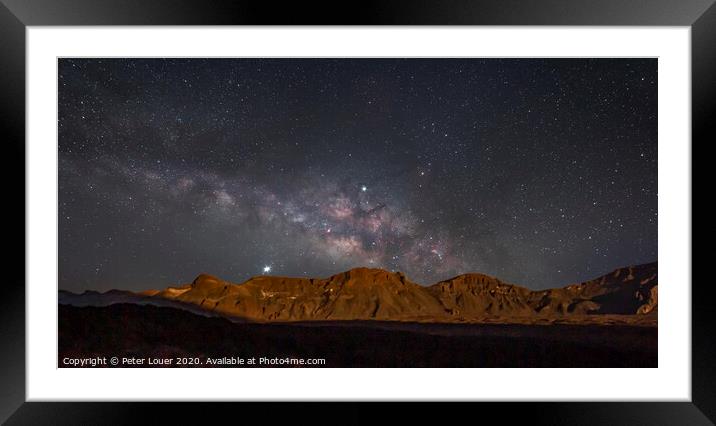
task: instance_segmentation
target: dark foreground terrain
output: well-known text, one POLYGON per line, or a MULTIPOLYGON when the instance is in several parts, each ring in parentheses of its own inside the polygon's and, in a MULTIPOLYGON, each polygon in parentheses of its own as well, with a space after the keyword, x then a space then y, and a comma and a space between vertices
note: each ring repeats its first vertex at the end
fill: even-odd
MULTIPOLYGON (((59 305, 59 349, 58 366, 63 367, 64 358, 117 357, 167 358, 184 357, 212 358, 233 357, 325 358, 325 367, 657 367, 657 328, 648 326, 572 324, 527 325, 521 324, 439 324, 369 321, 349 321, 298 323, 237 323, 218 317, 211 318, 174 308, 131 304, 116 304, 104 307, 59 305)), ((236 365, 217 365, 222 368, 236 365)))

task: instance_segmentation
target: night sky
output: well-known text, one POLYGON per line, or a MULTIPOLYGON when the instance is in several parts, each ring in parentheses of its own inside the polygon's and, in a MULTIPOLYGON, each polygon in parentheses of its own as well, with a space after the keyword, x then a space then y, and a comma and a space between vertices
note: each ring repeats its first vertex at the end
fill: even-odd
POLYGON ((560 286, 596 277, 617 267, 657 260, 657 60, 647 59, 59 59, 59 287, 67 290, 148 289, 189 282, 202 271, 237 283, 261 273, 284 276, 325 277, 360 265, 401 271, 424 286, 465 272, 480 272, 535 289, 560 286))

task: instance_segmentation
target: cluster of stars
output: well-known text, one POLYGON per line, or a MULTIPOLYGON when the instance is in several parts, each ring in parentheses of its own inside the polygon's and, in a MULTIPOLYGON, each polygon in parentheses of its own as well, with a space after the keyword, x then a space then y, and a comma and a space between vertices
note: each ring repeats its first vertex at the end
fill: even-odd
POLYGON ((621 266, 657 259, 657 182, 656 59, 61 59, 59 63, 59 170, 60 286, 69 290, 161 287, 170 282, 186 282, 202 271, 238 282, 257 274, 322 277, 361 265, 401 271, 423 285, 466 272, 483 272, 532 288, 552 287, 587 279, 621 266))

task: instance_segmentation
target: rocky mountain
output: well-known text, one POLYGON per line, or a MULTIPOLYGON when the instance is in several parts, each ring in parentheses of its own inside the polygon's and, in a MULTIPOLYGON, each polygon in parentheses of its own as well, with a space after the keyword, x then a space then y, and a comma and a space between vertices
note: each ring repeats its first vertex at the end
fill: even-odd
POLYGON ((139 293, 115 292, 74 295, 70 293, 61 294, 60 304, 105 306, 114 303, 147 303, 152 304, 173 303, 178 307, 188 308, 210 314, 254 321, 375 320, 447 322, 501 319, 508 322, 515 319, 584 317, 598 315, 655 315, 658 310, 657 262, 619 269, 596 279, 560 288, 536 291, 503 282, 496 278, 476 273, 462 275, 425 287, 412 282, 403 274, 379 269, 357 268, 326 278, 318 279, 259 276, 240 284, 234 284, 206 274, 200 275, 190 284, 139 293))
POLYGON ((620 314, 624 315, 656 313, 657 309, 658 273, 657 263, 621 268, 599 278, 582 283, 570 285, 563 288, 535 292, 535 302, 533 306, 538 313, 547 313, 556 312, 562 314, 568 313, 585 314, 620 314))
POLYGON ((657 263, 652 263, 619 269, 593 280, 560 288, 537 291, 532 291, 526 288, 505 283, 495 278, 480 274, 466 274, 436 284, 427 288, 441 303, 451 315, 469 318, 491 316, 523 317, 604 314, 626 315, 645 314, 657 311, 657 263))
POLYGON ((410 281, 401 273, 377 269, 358 268, 324 279, 287 278, 264 276, 255 277, 238 286, 206 274, 199 275, 191 284, 179 287, 171 287, 152 296, 170 299, 201 306, 205 309, 226 315, 266 321, 339 320, 368 319, 403 320, 444 316, 444 310, 440 303, 419 285, 410 281))
POLYGON ((534 310, 529 303, 532 292, 526 288, 505 283, 493 277, 481 274, 464 274, 438 283, 426 289, 439 301, 449 315, 461 318, 469 318, 491 316, 531 316, 536 314, 534 310))

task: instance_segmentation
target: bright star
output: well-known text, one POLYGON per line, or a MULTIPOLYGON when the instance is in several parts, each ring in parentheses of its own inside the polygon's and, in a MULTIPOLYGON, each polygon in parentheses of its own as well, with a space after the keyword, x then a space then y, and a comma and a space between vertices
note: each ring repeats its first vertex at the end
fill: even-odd
POLYGON ((263 272, 266 273, 270 272, 272 268, 270 267, 272 266, 264 266, 263 268, 263 272))
POLYGON ((365 192, 366 190, 367 192, 367 186, 362 186, 361 189, 361 191, 365 192))

